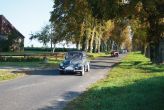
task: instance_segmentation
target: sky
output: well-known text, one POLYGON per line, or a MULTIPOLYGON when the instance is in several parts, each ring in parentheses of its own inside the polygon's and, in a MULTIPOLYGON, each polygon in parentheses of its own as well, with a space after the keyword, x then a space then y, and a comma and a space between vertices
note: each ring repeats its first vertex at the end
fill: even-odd
POLYGON ((25 47, 33 45, 35 47, 41 47, 42 45, 42 44, 33 39, 33 41, 29 40, 30 34, 33 33, 40 31, 42 27, 49 23, 50 15, 50 13, 53 9, 53 0, 0 0, 0 15, 4 15, 6 19, 8 19, 11 24, 21 33, 25 36, 25 40, 24 43, 25 47))

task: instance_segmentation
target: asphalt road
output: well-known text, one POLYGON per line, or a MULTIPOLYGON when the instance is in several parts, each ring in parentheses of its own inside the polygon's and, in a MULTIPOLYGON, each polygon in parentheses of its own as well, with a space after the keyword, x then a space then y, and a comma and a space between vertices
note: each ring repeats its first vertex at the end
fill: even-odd
POLYGON ((106 76, 108 71, 114 66, 114 64, 118 63, 120 60, 124 55, 120 55, 118 58, 104 57, 99 58, 95 60, 91 61, 91 70, 90 72, 86 72, 84 76, 80 76, 72 74, 70 75, 60 75, 57 70, 39 70, 31 71, 32 74, 22 78, 16 79, 9 81, 1 82, 0 85, 0 110, 60 110, 64 107, 67 102, 73 99, 86 90, 89 85, 106 76))

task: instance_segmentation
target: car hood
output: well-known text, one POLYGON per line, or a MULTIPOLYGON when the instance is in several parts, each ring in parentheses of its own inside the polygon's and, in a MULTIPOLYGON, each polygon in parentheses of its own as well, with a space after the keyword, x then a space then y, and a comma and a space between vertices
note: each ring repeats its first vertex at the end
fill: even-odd
POLYGON ((73 70, 74 69, 74 65, 69 65, 65 67, 65 70, 73 70))
POLYGON ((78 64, 82 63, 82 60, 80 59, 72 59, 70 60, 65 60, 63 61, 63 65, 65 68, 69 66, 69 67, 73 67, 77 64, 78 64))

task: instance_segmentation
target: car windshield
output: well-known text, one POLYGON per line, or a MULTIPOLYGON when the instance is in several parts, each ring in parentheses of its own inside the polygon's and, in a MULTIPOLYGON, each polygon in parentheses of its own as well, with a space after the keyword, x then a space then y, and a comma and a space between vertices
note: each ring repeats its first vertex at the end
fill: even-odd
POLYGON ((64 61, 64 65, 69 65, 71 62, 72 61, 66 60, 64 61))
POLYGON ((66 59, 81 59, 82 57, 82 53, 78 52, 71 52, 67 53, 67 54, 65 58, 66 59))

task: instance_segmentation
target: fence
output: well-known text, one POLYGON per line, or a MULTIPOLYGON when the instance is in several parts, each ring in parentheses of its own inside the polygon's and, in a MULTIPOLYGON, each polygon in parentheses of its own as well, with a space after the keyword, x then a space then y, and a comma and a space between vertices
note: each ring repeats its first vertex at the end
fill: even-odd
POLYGON ((57 60, 60 58, 64 58, 65 53, 61 52, 56 52, 54 53, 37 54, 0 54, 0 61, 9 61, 7 60, 12 61, 17 61, 15 60, 23 61, 27 61, 25 60, 30 61, 35 61, 39 60, 37 61, 43 60, 48 57, 52 57, 56 59, 57 60))

